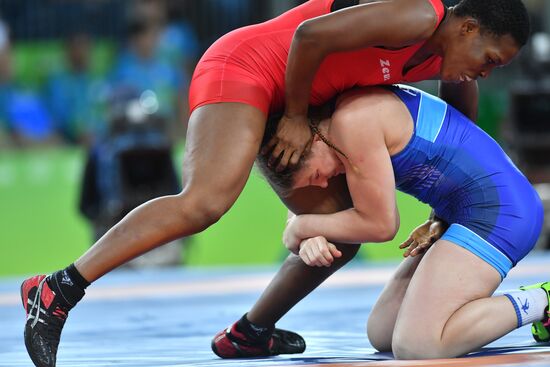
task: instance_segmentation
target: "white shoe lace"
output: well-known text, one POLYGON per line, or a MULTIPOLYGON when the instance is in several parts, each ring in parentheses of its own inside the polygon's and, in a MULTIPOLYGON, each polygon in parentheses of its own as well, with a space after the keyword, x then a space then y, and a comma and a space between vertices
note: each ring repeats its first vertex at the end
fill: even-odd
POLYGON ((29 319, 34 318, 34 320, 31 325, 31 328, 34 328, 37 323, 38 323, 40 315, 41 293, 42 293, 43 285, 47 278, 48 277, 44 277, 38 286, 37 292, 34 298, 32 306, 28 317, 29 319), (36 313, 34 316, 33 312, 36 308, 36 313))

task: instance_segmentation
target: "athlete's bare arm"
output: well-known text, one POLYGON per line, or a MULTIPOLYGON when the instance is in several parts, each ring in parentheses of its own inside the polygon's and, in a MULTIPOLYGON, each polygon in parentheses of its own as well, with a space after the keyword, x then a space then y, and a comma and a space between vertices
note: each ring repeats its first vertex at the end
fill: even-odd
POLYGON ((304 239, 318 236, 322 236, 332 242, 347 243, 370 242, 384 242, 394 237, 399 227, 399 216, 396 204, 394 175, 387 143, 388 137, 382 124, 390 118, 396 119, 409 118, 405 107, 400 113, 393 96, 385 95, 367 95, 359 93, 346 97, 333 116, 329 139, 347 155, 348 159, 341 157, 345 167, 348 186, 353 202, 353 208, 332 214, 320 215, 304 215, 297 217, 297 237, 304 239), (379 107, 374 109, 373 104, 379 107))
POLYGON ((305 21, 297 29, 291 45, 286 72, 286 99, 285 116, 290 117, 307 115, 310 91, 315 74, 324 58, 331 53, 354 50, 368 47, 377 46, 392 48, 398 48, 412 45, 428 38, 432 35, 436 28, 438 17, 428 0, 389 0, 367 3, 343 9, 339 11, 305 21))
POLYGON ((478 108, 478 98, 479 94, 477 81, 473 80, 474 81, 467 81, 460 83, 450 83, 441 81, 439 85, 439 96, 448 103, 457 109, 469 118, 473 122, 477 121, 478 108))
POLYGON ((277 133, 262 152, 264 154, 271 152, 271 163, 278 161, 278 169, 282 171, 288 164, 293 165, 297 163, 303 151, 307 150, 307 141, 310 136, 307 124, 307 115, 310 92, 315 75, 325 57, 334 52, 349 51, 374 46, 397 48, 409 46, 427 39, 433 34, 437 26, 438 17, 429 0, 387 0, 374 2, 369 1, 303 22, 296 31, 290 48, 285 77, 286 91, 286 101, 285 112, 279 124, 277 133))

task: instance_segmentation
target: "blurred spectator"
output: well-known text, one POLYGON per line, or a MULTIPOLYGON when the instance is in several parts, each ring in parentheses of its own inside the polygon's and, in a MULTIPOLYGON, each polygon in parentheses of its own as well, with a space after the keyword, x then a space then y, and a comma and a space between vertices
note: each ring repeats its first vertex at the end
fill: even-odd
POLYGON ((193 71, 196 63, 201 55, 201 48, 199 40, 193 25, 187 20, 186 7, 182 6, 182 0, 167 0, 166 5, 167 21, 159 43, 159 48, 161 55, 172 62, 172 64, 179 67, 183 66, 185 71, 189 76, 193 71))
POLYGON ((203 51, 221 36, 237 28, 264 21, 271 17, 269 12, 270 6, 269 1, 235 0, 201 0, 198 4, 193 0, 179 1, 187 10, 194 9, 195 21, 194 26, 200 33, 203 44, 203 51))
POLYGON ((80 143, 88 144, 98 134, 102 127, 102 120, 100 112, 100 99, 103 87, 102 82, 93 76, 90 70, 90 55, 92 44, 91 38, 86 33, 75 33, 68 38, 65 43, 65 64, 50 77, 46 86, 46 97, 51 114, 58 132, 66 142, 71 144, 80 143))
POLYGON ((9 39, 9 32, 4 23, 0 23, 0 119, 7 128, 14 142, 19 145, 24 146, 39 144, 45 144, 57 141, 52 121, 42 101, 34 91, 22 88, 15 81, 13 73, 12 56, 11 45, 9 39))
POLYGON ((251 4, 252 0, 207 0, 210 4, 211 7, 217 7, 218 13, 222 15, 222 23, 225 29, 222 31, 225 33, 245 25, 252 23, 252 16, 251 12, 253 8, 251 4))
POLYGON ((199 40, 193 26, 187 21, 185 12, 182 12, 183 7, 175 6, 175 1, 167 1, 164 10, 168 16, 159 40, 158 49, 159 55, 181 73, 181 80, 178 92, 177 115, 177 126, 183 136, 185 135, 189 111, 188 108, 188 91, 189 83, 197 61, 201 55, 201 48, 199 40))
MULTIPOLYGON (((83 177, 79 207, 81 212, 90 222, 93 228, 95 240, 99 239, 106 231, 136 207, 147 201, 160 196, 177 194, 180 190, 179 178, 173 162, 172 143, 163 116, 156 114, 156 98, 148 91, 141 93, 130 88, 118 88, 113 90, 108 101, 108 129, 95 141, 88 154, 83 177)), ((183 241, 175 241, 168 245, 160 247, 130 262, 126 266, 135 267, 177 265, 181 263, 183 241)))
POLYGON ((11 67, 9 57, 9 52, 7 51, 8 45, 8 35, 6 30, 4 24, 0 23, 0 147, 7 146, 9 142, 8 134, 9 128, 7 117, 7 101, 11 93, 11 88, 7 86, 8 79, 11 79, 11 67))
POLYGON ((75 31, 84 29, 97 37, 109 37, 115 34, 120 34, 123 30, 123 24, 121 20, 126 2, 131 2, 135 0, 87 0, 83 1, 67 0, 0 0, 0 13, 9 24, 13 35, 18 40, 40 40, 63 39, 69 34, 75 31))
POLYGON ((128 44, 120 53, 113 69, 110 80, 114 89, 122 87, 133 88, 141 92, 148 90, 153 92, 159 102, 159 113, 165 116, 172 121, 176 121, 183 102, 180 96, 187 84, 184 80, 183 70, 172 65, 170 61, 163 57, 159 51, 160 38, 164 29, 164 22, 161 16, 162 12, 158 2, 146 1, 139 3, 148 5, 144 7, 136 6, 128 21, 128 44))

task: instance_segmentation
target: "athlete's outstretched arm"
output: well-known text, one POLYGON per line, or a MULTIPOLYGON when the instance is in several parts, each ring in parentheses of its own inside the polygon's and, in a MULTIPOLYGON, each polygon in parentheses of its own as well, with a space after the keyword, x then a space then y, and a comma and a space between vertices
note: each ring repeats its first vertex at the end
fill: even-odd
POLYGON ((315 75, 325 57, 331 53, 354 50, 374 46, 397 48, 409 46, 429 38, 435 31, 438 19, 437 14, 428 0, 386 0, 353 6, 336 12, 305 21, 296 29, 289 53, 285 78, 286 98, 285 113, 279 125, 277 135, 272 138, 264 152, 271 151, 272 161, 280 160, 280 169, 285 168, 289 162, 295 165, 306 147, 309 131, 307 127, 307 115, 310 92, 315 75))
POLYGON ((307 114, 311 86, 316 73, 324 58, 331 53, 355 50, 367 47, 378 46, 393 48, 398 48, 408 46, 429 38, 435 32, 438 17, 428 0, 388 0, 388 1, 369 3, 351 7, 326 15, 305 21, 298 27, 293 38, 289 54, 285 78, 286 88, 286 97, 285 116, 290 117, 298 115, 303 116, 307 114))

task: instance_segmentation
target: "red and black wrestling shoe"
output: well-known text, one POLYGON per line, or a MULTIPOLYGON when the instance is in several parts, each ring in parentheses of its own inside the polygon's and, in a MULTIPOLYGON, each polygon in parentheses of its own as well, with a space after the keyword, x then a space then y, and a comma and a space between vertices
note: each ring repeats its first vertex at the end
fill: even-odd
POLYGON ((289 331, 275 328, 270 338, 265 342, 261 342, 255 341, 248 337, 238 329, 238 321, 230 327, 219 332, 212 341, 211 345, 213 352, 221 358, 227 359, 232 358, 267 357, 282 354, 292 354, 303 353, 307 347, 305 341, 299 334, 289 331))
POLYGON ((61 303, 59 298, 50 288, 48 284, 46 275, 38 275, 24 281, 21 286, 21 294, 23 305, 27 314, 24 336, 25 344, 29 355, 36 367, 55 367, 56 363, 56 357, 62 329, 66 320, 69 311, 70 310, 61 303))

